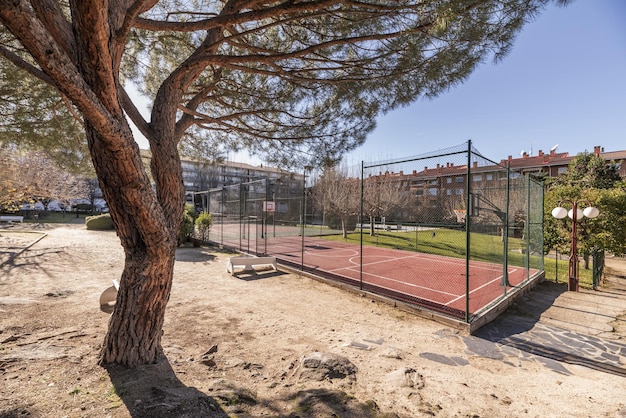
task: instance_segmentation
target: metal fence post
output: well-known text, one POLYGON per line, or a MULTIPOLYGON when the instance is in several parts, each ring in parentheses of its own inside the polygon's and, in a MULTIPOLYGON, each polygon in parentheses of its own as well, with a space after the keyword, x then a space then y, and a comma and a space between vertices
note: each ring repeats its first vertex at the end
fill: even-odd
POLYGON ((507 162, 506 173, 506 177, 505 206, 504 224, 503 237, 503 250, 504 254, 503 267, 503 273, 502 284, 504 288, 504 294, 506 294, 506 287, 510 285, 508 274, 508 255, 509 233, 509 222, 510 200, 510 162, 507 162))
POLYGON ((470 299, 470 230, 471 226, 470 221, 471 187, 471 158, 472 154, 471 149, 471 140, 468 140, 467 159, 466 182, 466 199, 465 224, 466 252, 465 265, 466 281, 465 286, 466 290, 465 317, 465 322, 469 323, 470 299))
POLYGON ((364 289, 363 288, 363 221, 364 199, 364 160, 361 163, 361 168, 360 201, 360 213, 359 217, 360 229, 360 268, 359 272, 360 290, 364 289))

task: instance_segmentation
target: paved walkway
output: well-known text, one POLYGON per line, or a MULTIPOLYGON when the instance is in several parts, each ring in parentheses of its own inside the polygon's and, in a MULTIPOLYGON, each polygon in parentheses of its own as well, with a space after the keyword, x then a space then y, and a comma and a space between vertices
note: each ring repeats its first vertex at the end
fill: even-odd
POLYGON ((468 350, 482 356, 493 358, 504 358, 511 355, 514 349, 520 357, 534 355, 547 366, 560 373, 569 374, 566 364, 575 364, 626 377, 626 273, 626 259, 615 259, 607 259, 608 270, 615 272, 606 278, 602 286, 596 291, 582 289, 578 292, 568 292, 565 284, 558 284, 547 282, 538 286, 530 295, 519 301, 495 321, 482 328, 473 336, 464 338, 468 350))

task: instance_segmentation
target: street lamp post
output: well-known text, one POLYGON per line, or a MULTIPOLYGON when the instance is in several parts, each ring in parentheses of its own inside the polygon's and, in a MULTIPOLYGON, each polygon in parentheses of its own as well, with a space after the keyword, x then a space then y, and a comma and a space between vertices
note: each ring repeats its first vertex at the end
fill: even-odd
POLYGON ((578 291, 579 279, 577 248, 577 221, 586 217, 592 219, 599 215, 599 210, 591 205, 588 201, 584 201, 587 205, 583 211, 578 206, 578 200, 567 200, 559 202, 558 206, 552 210, 552 216, 558 219, 563 219, 567 216, 572 219, 572 231, 571 254, 569 260, 568 277, 569 275, 568 290, 571 291, 578 291), (572 209, 568 210, 561 206, 562 203, 569 203, 572 205, 572 209))

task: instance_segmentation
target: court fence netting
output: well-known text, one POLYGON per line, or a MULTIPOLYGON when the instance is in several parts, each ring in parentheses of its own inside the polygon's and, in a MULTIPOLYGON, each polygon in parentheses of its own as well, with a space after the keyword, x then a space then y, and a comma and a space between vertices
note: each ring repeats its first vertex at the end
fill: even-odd
POLYGON ((330 279, 469 323, 500 302, 514 291, 544 275, 543 238, 543 182, 531 173, 512 169, 506 160, 495 162, 485 157, 468 142, 457 146, 407 158, 370 163, 362 162, 360 167, 326 169, 315 178, 307 173, 270 177, 196 193, 195 202, 197 208, 212 213, 213 223, 208 239, 210 243, 252 255, 274 255, 280 264, 330 279))

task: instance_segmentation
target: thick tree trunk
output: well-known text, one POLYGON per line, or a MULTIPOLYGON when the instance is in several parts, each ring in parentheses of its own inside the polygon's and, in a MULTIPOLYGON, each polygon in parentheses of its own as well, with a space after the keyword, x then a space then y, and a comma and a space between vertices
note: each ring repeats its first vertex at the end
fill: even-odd
POLYGON ((169 299, 173 275, 174 255, 174 247, 166 250, 160 259, 151 259, 147 254, 136 251, 127 253, 116 304, 100 354, 100 364, 116 363, 132 367, 143 364, 156 362, 162 355, 161 341, 166 305, 169 299))
MULTIPOLYGON (((130 367, 156 362, 162 354, 161 341, 166 305, 169 299, 172 283, 177 234, 182 218, 184 199, 180 162, 176 155, 166 159, 159 151, 153 158, 162 160, 154 164, 160 167, 152 171, 159 191, 164 183, 170 192, 163 191, 157 195, 153 190, 142 163, 137 145, 134 141, 129 127, 120 133, 120 141, 125 142, 125 146, 111 150, 111 144, 101 139, 97 133, 87 125, 86 130, 95 169, 125 254, 125 262, 116 304, 100 354, 99 364, 115 363, 130 367)), ((175 146, 175 141, 170 141, 170 148, 175 146)))
MULTIPOLYGON (((174 210, 166 216, 162 205, 149 204, 156 199, 148 181, 141 187, 135 184, 127 184, 118 188, 118 182, 124 182, 124 169, 110 175, 99 175, 103 179, 103 190, 125 254, 124 268, 121 279, 116 304, 100 354, 99 364, 115 363, 131 367, 156 362, 162 354, 161 341, 166 305, 169 299, 172 284, 177 232, 182 218, 182 200, 169 197, 168 206, 180 206, 180 210, 174 210), (118 181, 111 181, 116 177, 118 181)), ((132 165, 125 174, 133 171, 132 165)))

